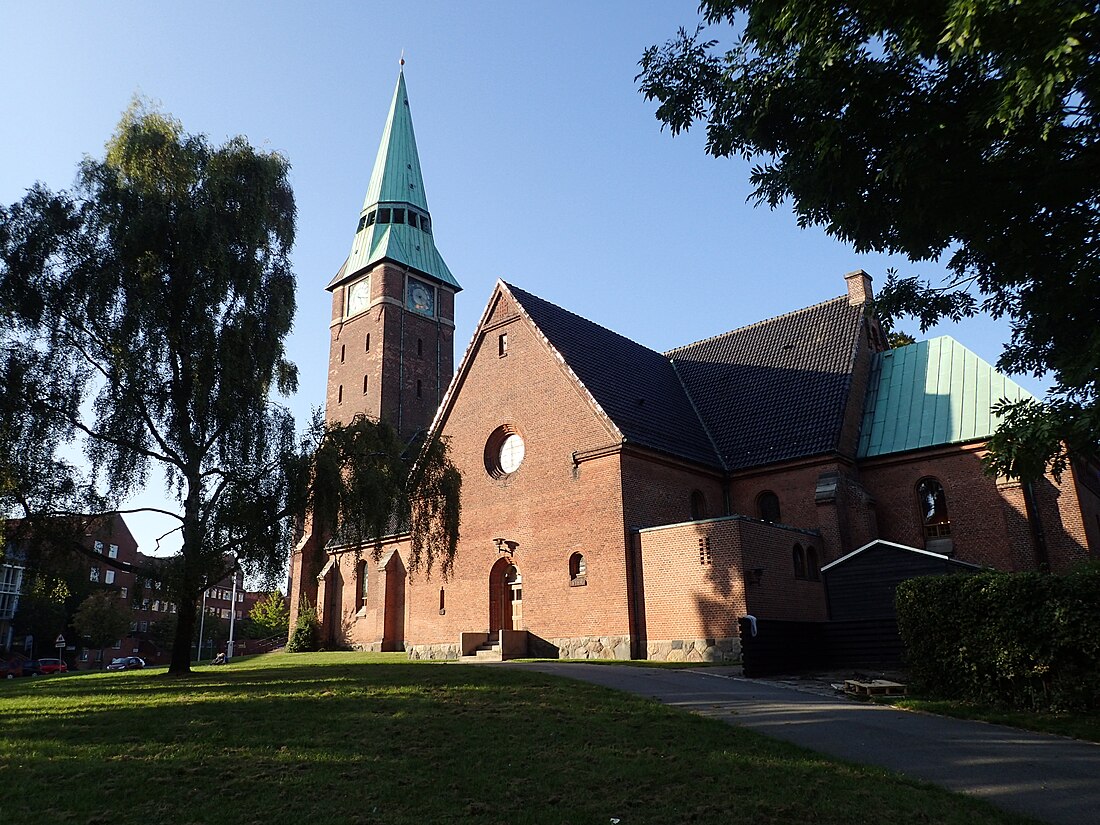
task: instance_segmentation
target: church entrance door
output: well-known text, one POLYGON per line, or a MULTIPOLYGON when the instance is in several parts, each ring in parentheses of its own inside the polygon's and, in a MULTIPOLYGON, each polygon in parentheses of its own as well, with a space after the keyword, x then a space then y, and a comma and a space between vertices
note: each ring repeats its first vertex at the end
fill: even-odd
POLYGON ((518 568, 509 559, 503 558, 496 562, 490 572, 489 581, 489 632, 494 633, 500 630, 516 630, 523 629, 522 592, 522 577, 518 568))

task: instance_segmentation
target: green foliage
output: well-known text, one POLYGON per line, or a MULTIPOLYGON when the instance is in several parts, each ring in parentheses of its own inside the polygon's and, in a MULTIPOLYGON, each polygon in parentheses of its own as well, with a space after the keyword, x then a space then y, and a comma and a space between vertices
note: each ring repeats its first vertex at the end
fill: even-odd
POLYGON ((73 626, 91 648, 101 649, 128 635, 130 629, 132 614, 127 605, 113 591, 101 590, 90 595, 83 601, 73 617, 73 626))
POLYGON ((380 557, 383 537, 394 533, 411 531, 408 567, 413 572, 423 565, 429 575, 437 561, 445 577, 450 571, 459 538, 461 475, 450 461, 447 441, 433 437, 419 444, 406 444, 389 423, 358 416, 348 425, 325 424, 317 413, 303 448, 299 494, 303 510, 311 514, 315 532, 335 534, 337 542, 350 546, 368 545, 375 560, 380 557))
POLYGON ((290 636, 286 649, 289 653, 298 653, 316 651, 319 643, 320 627, 316 610, 303 599, 293 631, 290 636))
POLYGON ((897 590, 898 627, 906 644, 911 678, 919 687, 937 697, 987 703, 1029 710, 1084 710, 1100 708, 1100 568, 1095 566, 1062 576, 1028 573, 997 573, 917 578, 902 583, 897 590))
POLYGON ((172 671, 189 671, 188 642, 196 627, 196 601, 205 588, 241 567, 267 577, 281 576, 294 530, 309 516, 319 533, 344 525, 351 536, 375 540, 395 525, 423 526, 426 532, 414 536, 413 562, 440 556, 446 570, 457 542, 458 481, 441 442, 427 444, 422 457, 383 426, 362 421, 345 430, 317 423, 300 442, 290 413, 272 397, 294 391, 298 375, 283 348, 295 311, 295 279, 289 263, 296 216, 287 160, 277 153, 258 152, 239 136, 218 147, 201 135, 187 134, 177 120, 137 100, 122 117, 102 159, 85 158, 73 193, 55 193, 36 185, 21 202, 0 210, 0 381, 7 391, 0 395, 0 516, 30 516, 43 526, 64 513, 103 513, 145 485, 151 474, 163 476, 179 507, 172 513, 182 540, 182 552, 157 570, 179 610, 172 671), (76 445, 83 447, 91 469, 85 474, 60 456, 76 445))
MULTIPOLYGON (((1025 3, 986 3, 979 0, 948 0, 903 4, 871 0, 704 0, 701 9, 706 24, 727 23, 742 29, 741 39, 723 53, 701 28, 644 51, 638 78, 643 95, 658 102, 657 118, 675 134, 702 120, 707 126, 707 151, 717 157, 740 155, 755 162, 751 176, 756 201, 773 207, 790 202, 801 226, 816 225, 860 251, 902 253, 915 262, 945 260, 950 276, 943 285, 892 274, 875 305, 882 316, 913 315, 924 329, 943 317, 955 319, 983 311, 1012 320, 1012 334, 998 365, 1009 372, 1052 373, 1055 383, 1049 412, 1051 424, 1078 436, 1077 451, 1095 457, 1100 449, 1100 337, 1094 320, 1100 316, 1100 114, 1098 110, 1100 21, 1096 0, 1031 0, 1025 3)), ((1058 458, 1056 441, 1025 442, 1030 430, 1006 424, 1002 433, 1018 457, 1001 464, 1023 470, 1058 458)))
POLYGON ((248 619, 252 626, 252 638, 261 638, 286 635, 289 629, 289 608, 285 598, 281 592, 275 591, 256 603, 249 613, 248 619))

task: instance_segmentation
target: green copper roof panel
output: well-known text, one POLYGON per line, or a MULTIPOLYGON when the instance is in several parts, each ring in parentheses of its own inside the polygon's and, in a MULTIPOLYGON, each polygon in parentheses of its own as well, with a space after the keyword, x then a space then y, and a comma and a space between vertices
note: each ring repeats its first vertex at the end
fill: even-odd
MULTIPOLYGON (((435 245, 431 220, 426 231, 419 224, 424 215, 430 218, 408 101, 403 71, 399 76, 389 111, 364 202, 350 255, 343 271, 345 278, 352 277, 365 268, 386 259, 405 265, 459 290, 460 286, 443 260, 435 245), (398 209, 404 217, 415 210, 417 226, 413 226, 407 217, 400 223, 380 222, 380 209, 391 215, 398 209)), ((328 287, 335 286, 336 279, 328 287)))
POLYGON ((427 212, 427 203, 403 72, 399 76, 364 202, 364 210, 382 201, 407 202, 427 212))
POLYGON ((859 450, 860 457, 868 457, 947 444, 962 443, 988 438, 998 425, 990 406, 1003 398, 1013 401, 1033 396, 948 335, 931 340, 876 354, 872 368, 871 385, 866 401, 859 450))

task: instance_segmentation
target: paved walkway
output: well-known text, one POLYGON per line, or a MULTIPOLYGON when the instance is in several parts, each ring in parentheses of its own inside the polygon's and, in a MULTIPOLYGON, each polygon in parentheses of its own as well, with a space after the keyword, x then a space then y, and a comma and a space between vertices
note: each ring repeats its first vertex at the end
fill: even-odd
POLYGON ((568 663, 518 663, 507 665, 582 680, 646 696, 674 706, 713 717, 849 761, 879 766, 956 791, 980 797, 1002 808, 1050 822, 1068 825, 1100 825, 1100 745, 987 724, 903 711, 837 697, 829 697, 784 686, 732 676, 721 669, 677 670, 568 663))

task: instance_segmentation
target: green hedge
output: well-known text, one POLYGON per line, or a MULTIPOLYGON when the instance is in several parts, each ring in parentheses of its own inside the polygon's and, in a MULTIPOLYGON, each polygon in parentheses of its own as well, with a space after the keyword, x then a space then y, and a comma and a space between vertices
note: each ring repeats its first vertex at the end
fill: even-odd
POLYGON ((1027 710, 1100 710, 1100 566, 1058 576, 1033 573, 989 573, 915 578, 899 584, 896 599, 899 629, 907 648, 910 678, 916 688, 939 697, 989 703, 1027 710))

